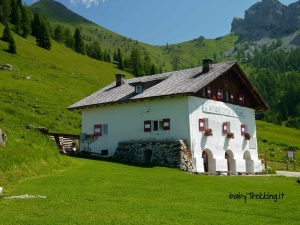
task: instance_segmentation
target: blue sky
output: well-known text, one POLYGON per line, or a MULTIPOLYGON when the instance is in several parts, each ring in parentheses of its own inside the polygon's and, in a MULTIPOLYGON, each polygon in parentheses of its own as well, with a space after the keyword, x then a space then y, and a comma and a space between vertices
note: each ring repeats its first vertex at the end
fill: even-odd
MULTIPOLYGON (((232 19, 236 16, 244 18, 244 11, 257 2, 259 0, 57 0, 74 12, 103 27, 119 34, 135 40, 153 45, 161 45, 178 43, 191 40, 200 36, 207 38, 216 38, 230 33, 232 19)), ((280 0, 281 4, 288 5, 298 0, 280 0)), ((32 4, 36 0, 23 0, 23 3, 32 4)))

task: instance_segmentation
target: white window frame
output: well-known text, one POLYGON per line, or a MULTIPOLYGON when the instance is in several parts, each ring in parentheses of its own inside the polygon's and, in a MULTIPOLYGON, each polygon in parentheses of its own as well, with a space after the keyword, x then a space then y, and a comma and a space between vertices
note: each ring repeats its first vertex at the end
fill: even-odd
POLYGON ((137 85, 135 87, 135 92, 138 93, 142 93, 143 92, 143 88, 141 84, 137 85))
POLYGON ((164 125, 163 120, 153 120, 152 123, 153 127, 152 125, 153 129, 153 131, 163 131, 163 129, 164 125), (156 127, 155 128, 155 123, 157 123, 157 129, 155 129, 156 127))

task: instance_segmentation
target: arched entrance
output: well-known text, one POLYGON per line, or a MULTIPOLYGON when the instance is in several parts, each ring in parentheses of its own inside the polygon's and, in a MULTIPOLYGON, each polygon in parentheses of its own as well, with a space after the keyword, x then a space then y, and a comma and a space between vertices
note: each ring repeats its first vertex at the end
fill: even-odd
POLYGON ((227 161, 227 170, 230 171, 230 158, 228 153, 226 151, 225 153, 225 158, 227 161))
POLYGON ((208 159, 208 155, 206 151, 203 151, 202 155, 203 161, 204 171, 207 172, 208 172, 208 161, 209 163, 208 159))
POLYGON ((245 160, 246 168, 246 172, 250 173, 254 173, 254 169, 253 160, 251 159, 251 155, 249 151, 247 149, 244 153, 243 158, 245 160))

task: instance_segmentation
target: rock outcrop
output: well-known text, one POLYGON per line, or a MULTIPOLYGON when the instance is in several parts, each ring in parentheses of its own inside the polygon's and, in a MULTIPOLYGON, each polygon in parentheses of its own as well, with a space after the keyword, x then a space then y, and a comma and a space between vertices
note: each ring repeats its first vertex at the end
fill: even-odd
POLYGON ((290 34, 300 29, 300 0, 288 6, 283 5, 277 0, 263 0, 255 4, 245 11, 245 17, 244 19, 236 17, 233 20, 231 26, 231 32, 251 37, 255 40, 261 39, 265 37, 269 37, 280 36, 290 34))

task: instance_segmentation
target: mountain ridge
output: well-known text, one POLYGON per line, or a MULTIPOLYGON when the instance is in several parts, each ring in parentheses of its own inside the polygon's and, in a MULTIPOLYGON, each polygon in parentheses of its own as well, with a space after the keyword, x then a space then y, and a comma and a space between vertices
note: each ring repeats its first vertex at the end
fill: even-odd
POLYGON ((279 37, 286 36, 295 32, 300 29, 300 0, 287 6, 283 5, 280 1, 276 0, 264 0, 256 3, 246 10, 244 18, 234 17, 231 26, 231 32, 234 32, 240 35, 247 36, 257 40, 267 37, 279 37))

